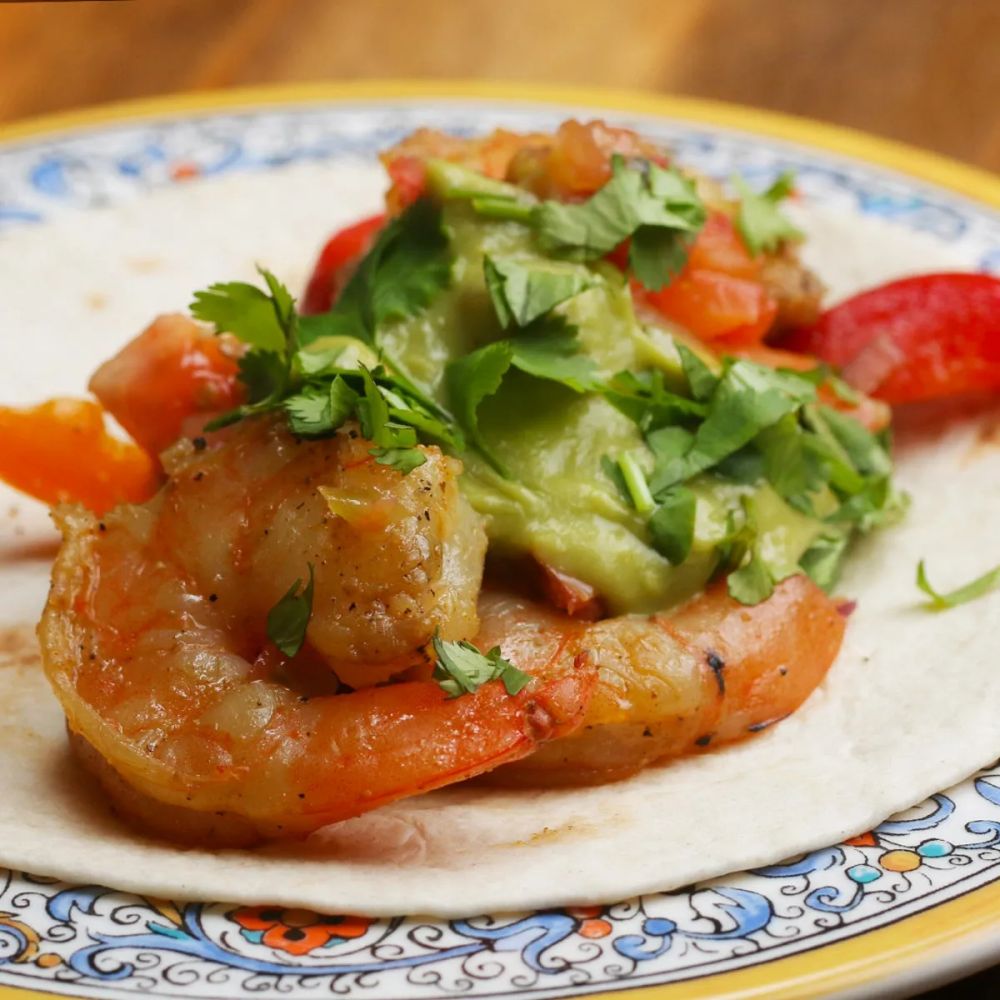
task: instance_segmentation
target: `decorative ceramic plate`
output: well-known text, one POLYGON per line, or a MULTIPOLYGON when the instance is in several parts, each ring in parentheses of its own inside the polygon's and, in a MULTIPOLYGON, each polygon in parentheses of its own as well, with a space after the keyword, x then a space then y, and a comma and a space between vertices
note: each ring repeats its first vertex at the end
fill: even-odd
MULTIPOLYGON (((772 866, 680 890, 594 908, 493 915, 446 921, 409 916, 375 920, 264 906, 167 902, 0 869, 0 998, 15 1000, 48 992, 85 997, 261 997, 350 995, 373 998, 554 997, 641 988, 654 997, 793 997, 860 994, 902 995, 1000 959, 1000 763, 861 836, 772 866)), ((103 207, 139 203, 172 184, 199 185, 211 176, 281 171, 306 161, 364 161, 420 124, 471 134, 501 126, 544 131, 568 114, 609 116, 671 146, 680 160, 711 176, 767 176, 792 167, 808 200, 849 227, 866 218, 964 268, 1000 271, 1000 181, 958 164, 846 131, 732 107, 636 95, 464 85, 387 84, 276 89, 146 102, 17 125, 0 132, 0 242, 71 219, 86 228, 103 207)), ((17 377, 26 399, 43 394, 29 367, 17 377)), ((10 340, 5 343, 5 367, 21 364, 10 340)), ((14 338, 9 316, 0 337, 14 338)))

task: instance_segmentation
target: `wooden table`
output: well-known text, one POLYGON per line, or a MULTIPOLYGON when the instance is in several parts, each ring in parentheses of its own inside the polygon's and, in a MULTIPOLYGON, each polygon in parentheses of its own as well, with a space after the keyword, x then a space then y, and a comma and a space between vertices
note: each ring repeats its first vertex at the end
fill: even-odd
POLYGON ((1000 169, 1000 0, 135 0, 131 2, 0 3, 0 121, 103 101, 175 91, 274 81, 395 77, 480 77, 633 87, 742 102, 847 124, 923 146, 993 169, 1000 169))
MULTIPOLYGON (((283 81, 393 77, 509 79, 639 88, 745 103, 849 125, 925 147, 995 170, 1000 169, 1000 0, 418 0, 136 0, 132 2, 0 3, 0 121, 101 102, 177 91, 283 81)), ((1000 975, 994 970, 932 996, 1000 996, 1000 975)))

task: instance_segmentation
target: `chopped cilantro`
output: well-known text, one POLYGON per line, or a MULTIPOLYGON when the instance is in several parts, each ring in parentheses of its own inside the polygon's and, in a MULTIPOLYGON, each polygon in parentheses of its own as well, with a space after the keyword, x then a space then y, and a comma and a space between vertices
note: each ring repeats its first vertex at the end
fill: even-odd
POLYGON ((292 295, 270 272, 259 269, 268 291, 239 282, 215 285, 195 295, 191 310, 198 318, 214 323, 218 332, 231 332, 251 347, 239 362, 239 378, 247 388, 247 403, 213 420, 206 429, 216 429, 257 414, 281 409, 293 433, 307 438, 332 434, 350 418, 357 417, 374 446, 372 453, 378 462, 407 473, 427 460, 417 444, 419 439, 462 450, 462 434, 449 415, 399 371, 390 374, 380 365, 370 369, 364 362, 377 357, 372 349, 378 325, 420 311, 450 279, 450 245, 441 225, 440 210, 423 200, 385 227, 331 311, 319 317, 298 317, 292 295))
POLYGON ((1000 586, 1000 565, 966 584, 946 593, 940 593, 931 585, 927 577, 924 559, 918 563, 916 580, 917 586, 930 598, 926 605, 933 610, 946 610, 979 598, 1000 586))
POLYGON ((776 584, 801 571, 801 567, 775 561, 772 548, 758 530, 755 502, 752 497, 742 497, 743 523, 734 529, 724 556, 733 568, 726 579, 729 595, 744 605, 754 605, 770 598, 776 584))
POLYGON ((843 532, 838 534, 825 534, 816 539, 800 559, 800 568, 823 590, 830 592, 838 581, 843 560, 849 540, 849 533, 843 532))
POLYGON ((654 548, 668 559, 671 564, 679 565, 685 561, 690 553, 693 543, 696 513, 696 496, 687 486, 675 486, 660 496, 659 503, 649 519, 649 528, 654 548))
POLYGON ((483 261, 485 280, 497 315, 503 328, 513 325, 524 327, 548 313, 551 309, 597 284, 599 279, 588 268, 570 263, 536 258, 519 259, 515 257, 486 255, 483 261))
POLYGON ((539 248, 550 257, 583 262, 599 259, 629 239, 629 267, 642 284, 653 290, 661 289, 686 261, 689 244, 703 225, 707 214, 694 183, 674 168, 664 168, 644 159, 628 160, 617 154, 612 157, 612 178, 584 203, 569 203, 551 199, 536 204, 525 191, 484 178, 476 180, 455 174, 452 183, 437 186, 445 198, 468 198, 474 210, 485 217, 519 222, 534 229, 539 248))
POLYGON ((428 187, 435 196, 443 200, 486 198, 492 198, 521 201, 534 200, 530 194, 523 189, 507 182, 495 179, 464 165, 439 158, 429 158, 425 164, 426 177, 428 187))
POLYGON ((510 475, 497 457, 493 455, 479 431, 478 409, 483 400, 496 393, 509 369, 513 367, 535 377, 559 383, 576 392, 586 391, 592 381, 593 361, 578 353, 579 345, 571 328, 556 326, 550 334, 526 332, 517 337, 495 342, 451 362, 446 368, 446 387, 457 422, 469 439, 497 471, 506 476, 510 475))
POLYGON ((482 685, 499 679, 510 696, 516 695, 532 680, 531 675, 524 672, 502 657, 500 647, 495 647, 485 654, 467 641, 444 641, 436 629, 432 642, 437 662, 432 676, 449 697, 453 698, 470 693, 475 693, 482 685))
POLYGON ((729 365, 712 394, 707 416, 698 428, 687 453, 658 464, 651 478, 650 487, 655 495, 712 467, 747 444, 761 431, 815 398, 815 389, 808 381, 746 361, 739 360, 729 365))
MULTIPOLYGON (((249 345, 262 351, 284 354, 286 350, 286 330, 281 321, 285 300, 282 295, 281 302, 254 285, 242 282, 214 283, 208 289, 196 292, 189 308, 195 318, 212 324, 218 333, 229 332, 249 345)), ((273 278, 269 273, 261 270, 270 288, 273 278)))
POLYGON ((468 438, 491 464, 503 475, 508 474, 497 458, 493 456, 481 435, 478 420, 478 408, 482 401, 497 391, 512 362, 513 352, 508 341, 500 341, 481 348, 450 363, 446 370, 446 383, 450 403, 459 424, 468 438))
POLYGON ((538 321, 519 335, 510 339, 513 366, 532 376, 560 383, 576 392, 581 393, 597 387, 596 366, 592 359, 580 351, 580 345, 574 330, 570 325, 556 323, 554 317, 546 321, 538 321))
POLYGON ((812 512, 809 495, 824 486, 828 478, 822 453, 815 445, 812 435, 804 433, 796 413, 788 413, 769 427, 764 428, 756 437, 755 445, 762 458, 762 470, 765 477, 779 495, 794 507, 806 513, 812 512))
POLYGON ((704 418, 707 410, 705 405, 665 389, 663 373, 659 371, 634 373, 627 370, 618 373, 599 389, 608 402, 636 423, 644 433, 665 427, 670 427, 704 418))
POLYGON ((308 624, 311 616, 314 592, 314 566, 309 562, 308 567, 309 573, 308 584, 300 591, 302 580, 297 579, 282 598, 275 604, 267 615, 266 626, 266 633, 268 637, 282 653, 289 657, 297 655, 304 643, 308 624))
POLYGON ((784 172, 764 193, 757 193, 751 190, 740 177, 734 177, 732 183, 741 198, 736 222, 737 228, 747 248, 753 256, 776 250, 783 241, 801 239, 803 234, 782 214, 777 205, 793 191, 794 175, 790 172, 784 172))
POLYGON ((662 168, 648 161, 628 161, 616 154, 612 159, 612 178, 585 203, 572 204, 549 200, 540 204, 535 211, 535 227, 539 245, 546 254, 571 260, 586 261, 600 258, 642 230, 630 256, 630 266, 641 273, 643 284, 654 290, 661 288, 682 263, 687 254, 678 250, 678 245, 702 228, 707 214, 693 183, 675 170, 662 168))
POLYGON ((609 455, 606 454, 601 457, 601 467, 607 477, 615 487, 621 499, 627 503, 631 503, 631 497, 628 488, 621 470, 619 466, 609 455))
POLYGON ((289 426, 294 434, 305 437, 328 434, 333 426, 330 391, 318 386, 307 386, 299 393, 284 400, 282 404, 287 416, 289 426))
POLYGON ((331 309, 325 314, 300 318, 302 344, 309 344, 321 336, 348 335, 374 346, 378 327, 385 323, 419 313, 450 283, 452 256, 449 239, 444 229, 440 209, 427 199, 420 199, 384 227, 331 309))
POLYGON ((632 504, 639 513, 650 513, 656 506, 646 480, 646 476, 633 453, 627 452, 620 455, 617 460, 617 464, 620 471, 632 504))
POLYGON ((748 561, 730 573, 727 578, 727 587, 729 595, 742 604, 752 606, 767 600, 773 593, 776 581, 759 551, 753 551, 748 561))
POLYGON ((375 447, 371 452, 378 464, 390 466, 405 475, 424 464, 427 460, 424 454, 418 447, 375 447))
POLYGON ((719 382, 719 376, 709 368, 705 361, 683 342, 676 340, 675 345, 681 359, 683 373, 688 381, 691 393, 695 400, 702 401, 708 400, 712 395, 719 382))

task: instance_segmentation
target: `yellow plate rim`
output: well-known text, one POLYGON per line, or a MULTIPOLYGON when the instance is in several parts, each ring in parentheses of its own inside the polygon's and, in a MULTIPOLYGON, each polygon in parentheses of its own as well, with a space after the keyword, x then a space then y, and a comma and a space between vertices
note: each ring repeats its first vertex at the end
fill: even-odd
MULTIPOLYGON (((0 124, 0 144, 146 119, 245 111, 271 107, 332 103, 383 103, 388 100, 479 100, 507 103, 570 105, 592 110, 656 116, 701 123, 793 143, 879 167, 950 190, 992 208, 1000 210, 1000 176, 935 153, 845 127, 734 104, 628 90, 492 81, 383 80, 287 84, 193 92, 106 104, 0 124)), ((857 990, 900 993, 933 985, 989 965, 1000 955, 1000 884, 999 880, 876 929, 790 956, 765 961, 748 968, 660 985, 625 987, 621 990, 588 995, 595 1000, 625 992, 642 994, 643 1000, 751 1000, 802 1000, 809 997, 854 995, 857 990)), ((55 994, 0 985, 0 1000, 42 1000, 55 994)))

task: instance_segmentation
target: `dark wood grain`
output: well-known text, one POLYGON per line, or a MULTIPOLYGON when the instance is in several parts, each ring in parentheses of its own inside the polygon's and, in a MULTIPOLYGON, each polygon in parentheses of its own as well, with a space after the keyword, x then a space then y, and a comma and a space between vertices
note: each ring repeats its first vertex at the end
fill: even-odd
POLYGON ((1000 0, 415 0, 135 0, 123 3, 0 3, 0 121, 115 99, 175 91, 277 81, 413 76, 427 78, 479 77, 632 87, 735 101, 843 123, 934 149, 991 169, 1000 169, 1000 0))
MULTIPOLYGON (((945 153, 990 169, 1000 169, 1000 0, 418 0, 134 0, 130 2, 0 3, 0 121, 108 101, 180 91, 283 81, 366 79, 382 77, 485 78, 629 87, 739 102, 850 125, 945 153)), ((939 998, 1000 996, 1000 972, 994 970, 926 996, 939 998)))

